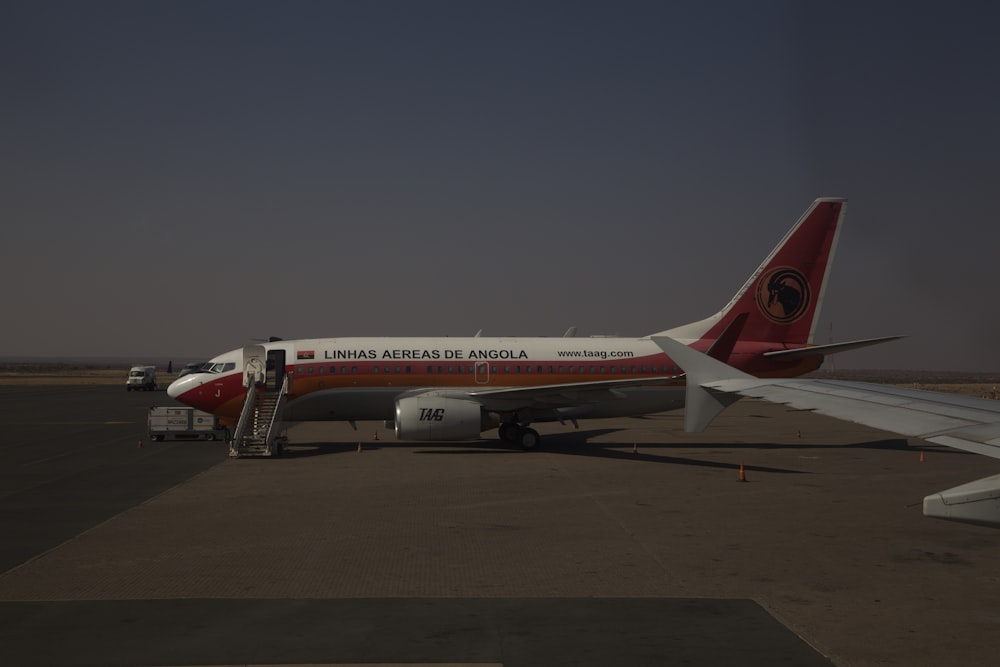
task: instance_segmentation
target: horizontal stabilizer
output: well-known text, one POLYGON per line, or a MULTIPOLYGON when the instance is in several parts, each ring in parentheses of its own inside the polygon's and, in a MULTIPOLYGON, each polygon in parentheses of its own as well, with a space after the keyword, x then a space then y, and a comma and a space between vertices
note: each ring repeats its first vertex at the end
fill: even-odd
POLYGON ((768 358, 786 360, 793 360, 816 355, 827 355, 852 350, 901 339, 906 336, 891 336, 838 343, 783 350, 765 351, 764 356, 768 358))

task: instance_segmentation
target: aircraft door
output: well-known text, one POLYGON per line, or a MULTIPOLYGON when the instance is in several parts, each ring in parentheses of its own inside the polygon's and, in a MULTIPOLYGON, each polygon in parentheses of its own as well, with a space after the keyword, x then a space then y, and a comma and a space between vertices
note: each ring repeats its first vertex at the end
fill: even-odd
POLYGON ((260 386, 264 384, 265 380, 265 350, 263 346, 259 345, 247 346, 243 348, 243 386, 248 388, 252 386, 260 386))
POLYGON ((487 384, 489 381, 489 362, 475 362, 475 382, 478 384, 487 384))
POLYGON ((267 352, 267 386, 270 391, 278 391, 281 389, 285 375, 286 350, 282 349, 272 349, 267 352))

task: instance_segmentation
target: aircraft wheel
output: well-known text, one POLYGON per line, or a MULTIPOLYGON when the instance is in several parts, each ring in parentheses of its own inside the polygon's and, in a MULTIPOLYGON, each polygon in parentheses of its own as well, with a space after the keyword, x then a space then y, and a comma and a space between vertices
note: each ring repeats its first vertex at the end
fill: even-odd
POLYGON ((534 429, 526 428, 521 431, 520 438, 521 447, 526 451, 530 451, 536 449, 540 442, 540 435, 534 429))
POLYGON ((521 438, 521 431, 517 424, 506 422, 501 424, 498 430, 498 434, 501 440, 507 443, 517 443, 521 438))

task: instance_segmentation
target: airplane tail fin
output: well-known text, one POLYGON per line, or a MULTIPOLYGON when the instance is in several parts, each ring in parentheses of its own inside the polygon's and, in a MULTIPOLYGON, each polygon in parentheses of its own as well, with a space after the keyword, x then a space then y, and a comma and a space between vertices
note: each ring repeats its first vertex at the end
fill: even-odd
POLYGON ((846 210, 846 198, 821 198, 815 200, 802 216, 723 309, 709 318, 655 334, 676 339, 703 351, 730 337, 735 328, 739 340, 775 344, 803 345, 812 344, 839 232, 846 210))

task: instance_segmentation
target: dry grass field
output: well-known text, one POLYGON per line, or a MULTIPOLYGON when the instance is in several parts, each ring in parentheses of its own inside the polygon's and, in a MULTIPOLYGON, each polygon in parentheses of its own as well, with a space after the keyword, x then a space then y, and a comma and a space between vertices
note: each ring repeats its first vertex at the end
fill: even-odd
MULTIPOLYGON (((128 367, 109 367, 105 365, 91 365, 66 363, 0 362, 0 385, 112 385, 119 384, 124 388, 129 369, 128 367)), ((161 387, 165 387, 176 376, 158 372, 157 380, 161 387)))

